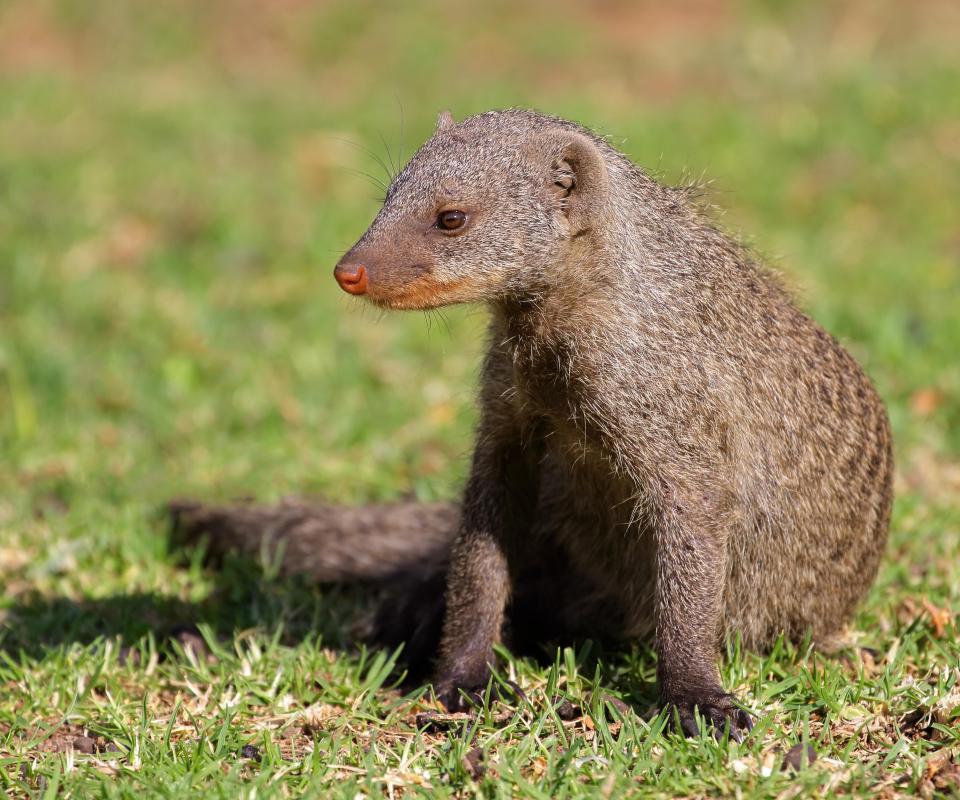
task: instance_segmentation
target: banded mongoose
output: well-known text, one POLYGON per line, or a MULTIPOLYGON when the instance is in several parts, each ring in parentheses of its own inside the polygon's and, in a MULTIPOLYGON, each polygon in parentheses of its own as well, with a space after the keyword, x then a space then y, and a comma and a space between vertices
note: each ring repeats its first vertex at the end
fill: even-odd
POLYGON ((486 686, 494 660, 493 646, 505 636, 612 635, 622 638, 654 636, 661 698, 687 735, 697 732, 696 709, 707 724, 740 739, 751 718, 721 686, 717 666, 720 642, 734 636, 749 648, 768 648, 778 637, 827 639, 842 626, 875 577, 887 536, 891 503, 891 437, 883 403, 855 359, 804 313, 753 256, 712 224, 686 190, 661 185, 600 137, 572 122, 526 110, 486 112, 457 123, 444 112, 434 133, 392 182, 375 221, 334 269, 341 289, 389 309, 430 309, 454 303, 485 303, 490 310, 489 342, 480 381, 479 422, 470 475, 460 504, 349 508, 289 502, 278 507, 178 505, 181 526, 211 535, 213 548, 258 551, 265 530, 286 538, 285 564, 325 580, 397 578, 411 593, 381 608, 381 632, 435 657, 433 686, 449 709, 486 686))

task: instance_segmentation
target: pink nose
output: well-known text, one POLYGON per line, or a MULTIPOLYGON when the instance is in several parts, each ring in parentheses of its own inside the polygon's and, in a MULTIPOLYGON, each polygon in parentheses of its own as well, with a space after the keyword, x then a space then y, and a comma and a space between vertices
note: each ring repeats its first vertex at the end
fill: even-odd
POLYGON ((366 293, 368 285, 368 281, 366 269, 363 265, 342 264, 338 264, 335 269, 334 276, 341 288, 346 292, 355 295, 362 295, 366 293))

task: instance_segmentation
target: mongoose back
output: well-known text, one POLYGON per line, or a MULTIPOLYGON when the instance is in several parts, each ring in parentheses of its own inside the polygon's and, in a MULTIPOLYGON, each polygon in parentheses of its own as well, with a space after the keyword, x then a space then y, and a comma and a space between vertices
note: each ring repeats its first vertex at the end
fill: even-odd
POLYGON ((448 708, 486 686, 506 620, 516 629, 533 615, 545 631, 600 632, 626 637, 654 637, 661 697, 687 734, 697 731, 695 708, 708 723, 739 739, 751 718, 721 686, 716 662, 725 636, 762 650, 780 637, 825 639, 843 625, 874 579, 887 537, 892 493, 891 435, 883 404, 863 371, 844 349, 796 306, 774 278, 704 216, 685 190, 661 185, 600 137, 576 124, 524 109, 487 112, 458 122, 442 113, 435 132, 391 183, 383 206, 368 230, 335 267, 340 288, 389 309, 428 309, 455 303, 485 303, 491 311, 488 347, 482 371, 478 428, 470 475, 459 507, 368 508, 363 526, 347 519, 358 510, 288 504, 277 509, 180 507, 182 525, 213 534, 214 546, 254 550, 264 529, 281 526, 297 554, 288 563, 327 579, 376 578, 421 566, 420 585, 446 594, 430 615, 413 601, 404 610, 437 623, 419 627, 420 646, 435 650, 434 688, 448 708), (367 567, 335 556, 342 543, 359 552, 371 547, 367 567))

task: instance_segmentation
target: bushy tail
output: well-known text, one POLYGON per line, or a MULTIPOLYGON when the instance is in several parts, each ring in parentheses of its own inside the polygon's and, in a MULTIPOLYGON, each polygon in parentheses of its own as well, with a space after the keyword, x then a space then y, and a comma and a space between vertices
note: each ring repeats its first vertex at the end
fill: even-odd
POLYGON ((444 571, 458 524, 460 508, 450 503, 431 504, 408 502, 351 507, 287 500, 275 505, 248 503, 213 505, 179 499, 169 504, 175 539, 188 545, 206 538, 211 556, 218 557, 229 551, 257 557, 264 553, 271 562, 279 550, 281 570, 287 574, 305 574, 321 582, 385 582, 418 574, 425 576, 444 571))

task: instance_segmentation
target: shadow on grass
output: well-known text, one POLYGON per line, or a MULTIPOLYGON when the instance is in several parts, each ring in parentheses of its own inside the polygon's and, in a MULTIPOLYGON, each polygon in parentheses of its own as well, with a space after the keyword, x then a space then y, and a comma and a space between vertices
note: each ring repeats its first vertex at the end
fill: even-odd
POLYGON ((352 630, 372 605, 371 593, 358 587, 334 586, 321 588, 302 577, 269 577, 252 562, 229 556, 214 574, 214 589, 203 601, 191 602, 157 592, 132 592, 85 600, 29 594, 20 596, 17 603, 9 607, 0 629, 0 650, 16 657, 20 652, 31 658, 41 658, 45 652, 72 643, 90 644, 101 637, 120 641, 121 646, 133 646, 152 634, 159 644, 197 626, 208 628, 218 639, 230 639, 238 631, 257 627, 272 635, 280 631, 281 642, 294 645, 308 635, 320 636, 325 645, 344 650, 353 646, 352 630))

